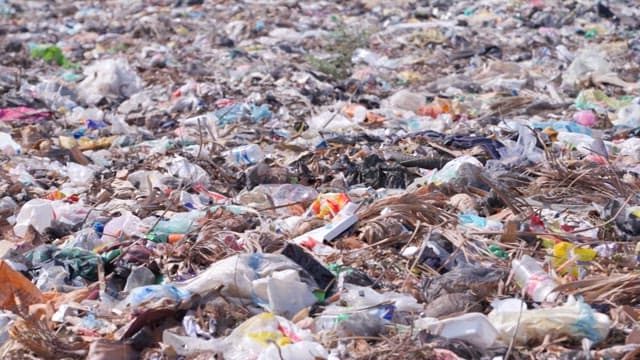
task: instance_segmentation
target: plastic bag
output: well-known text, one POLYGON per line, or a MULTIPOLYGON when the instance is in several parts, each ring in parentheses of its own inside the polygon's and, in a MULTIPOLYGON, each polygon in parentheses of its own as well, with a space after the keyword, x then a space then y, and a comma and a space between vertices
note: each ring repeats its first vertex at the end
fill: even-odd
POLYGON ((247 320, 235 329, 225 340, 227 347, 224 352, 224 358, 228 360, 241 360, 254 358, 261 359, 305 360, 306 359, 327 358, 328 354, 322 346, 314 342, 310 332, 299 328, 294 324, 283 318, 270 313, 262 313, 247 320), (278 354, 278 346, 282 352, 282 357, 272 357, 278 354), (291 349, 285 350, 294 344, 298 344, 291 349))
POLYGON ((616 119, 612 121, 613 125, 634 128, 640 127, 640 103, 638 103, 640 99, 636 99, 633 103, 626 106, 617 111, 616 119))
POLYGON ((447 163, 444 167, 433 174, 428 181, 437 185, 450 182, 458 177, 461 167, 465 164, 469 164, 477 167, 481 167, 483 166, 481 162, 472 156, 468 155, 464 155, 447 163))
POLYGON ((97 61, 86 67, 84 71, 85 79, 78 85, 79 93, 79 97, 86 103, 90 105, 95 105, 105 98, 112 100, 120 98, 127 98, 138 92, 142 89, 142 81, 130 66, 126 60, 122 58, 116 59, 109 59, 97 61))
POLYGON ((594 50, 586 50, 580 52, 563 74, 562 79, 563 86, 570 86, 574 85, 584 76, 590 73, 603 74, 610 73, 613 69, 604 56, 594 50))
POLYGON ((334 217, 346 204, 350 202, 348 195, 341 193, 328 193, 324 194, 320 194, 315 201, 311 204, 311 210, 317 217, 326 219, 334 217))
POLYGON ((21 150, 20 145, 13 140, 10 134, 2 132, 0 132, 0 151, 10 156, 20 154, 21 150))
POLYGON ((552 308, 545 308, 530 310, 524 310, 520 313, 519 307, 499 307, 500 302, 494 304, 494 308, 498 307, 489 313, 488 318, 499 333, 498 338, 507 344, 515 335, 516 344, 525 344, 532 340, 541 341, 548 333, 557 336, 568 336, 575 339, 585 337, 592 341, 597 342, 603 340, 608 334, 611 321, 607 315, 595 311, 588 305, 570 296, 566 304, 552 308))
POLYGON ((147 286, 144 286, 133 289, 127 297, 116 306, 119 308, 134 307, 141 304, 164 299, 168 299, 177 302, 190 298, 192 292, 170 285, 151 285, 147 286))
POLYGON ((121 216, 115 217, 105 224, 101 240, 106 243, 115 241, 123 235, 129 236, 136 235, 143 235, 143 232, 147 230, 141 220, 136 216, 128 212, 124 212, 121 216))
POLYGON ((68 248, 63 248, 54 252, 53 258, 57 263, 61 263, 65 265, 70 273, 72 279, 77 276, 80 276, 90 281, 94 281, 98 280, 98 263, 102 261, 101 257, 90 251, 81 248, 73 247, 68 248))
POLYGON ((95 172, 92 168, 75 163, 71 162, 67 164, 66 169, 68 178, 71 185, 80 186, 89 186, 94 178, 95 172))
POLYGON ((192 184, 201 184, 205 185, 205 186, 209 184, 209 174, 203 169, 199 166, 181 157, 177 156, 167 162, 166 168, 172 176, 174 176, 184 180, 192 184))
POLYGON ((519 133, 517 142, 509 146, 507 141, 505 143, 505 147, 498 149, 500 156, 500 163, 501 163, 507 166, 515 166, 520 165, 524 161, 528 161, 534 163, 539 163, 543 158, 543 151, 536 147, 537 139, 534 133, 529 129, 523 126, 519 125, 517 127, 519 133))
POLYGON ((292 316, 304 307, 312 305, 316 300, 312 293, 317 287, 315 281, 298 265, 284 255, 255 253, 232 256, 213 264, 194 278, 181 283, 174 283, 174 285, 182 289, 205 296, 222 286, 221 292, 226 298, 246 303, 252 302, 269 310, 276 310, 285 315, 292 316), (294 276, 291 271, 296 272, 294 276))
POLYGON ((52 223, 55 218, 55 214, 50 200, 37 199, 33 199, 24 204, 17 216, 15 225, 13 229, 16 236, 21 237, 25 236, 29 227, 32 226, 38 232, 42 234, 52 223))

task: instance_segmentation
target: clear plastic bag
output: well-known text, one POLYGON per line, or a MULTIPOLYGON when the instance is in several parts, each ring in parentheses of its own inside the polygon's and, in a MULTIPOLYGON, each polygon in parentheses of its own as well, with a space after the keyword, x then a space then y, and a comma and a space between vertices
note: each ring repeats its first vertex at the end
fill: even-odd
POLYGON ((608 334, 611 321, 607 315, 594 311, 589 305, 570 297, 566 304, 557 307, 518 311, 518 306, 501 308, 498 304, 494 304, 494 310, 487 316, 498 332, 498 338, 507 344, 515 336, 516 344, 525 344, 530 341, 541 341, 548 333, 557 336, 568 336, 577 340, 585 337, 592 341, 597 342, 603 340, 608 334))

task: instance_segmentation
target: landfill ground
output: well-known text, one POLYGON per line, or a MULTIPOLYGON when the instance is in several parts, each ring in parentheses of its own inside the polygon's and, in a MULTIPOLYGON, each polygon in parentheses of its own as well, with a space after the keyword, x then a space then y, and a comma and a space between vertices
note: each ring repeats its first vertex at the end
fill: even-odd
POLYGON ((229 360, 454 359, 640 359, 640 69, 640 2, 633 0, 404 0, 302 1, 280 0, 166 0, 40 1, 0 0, 0 359, 224 359, 229 360))

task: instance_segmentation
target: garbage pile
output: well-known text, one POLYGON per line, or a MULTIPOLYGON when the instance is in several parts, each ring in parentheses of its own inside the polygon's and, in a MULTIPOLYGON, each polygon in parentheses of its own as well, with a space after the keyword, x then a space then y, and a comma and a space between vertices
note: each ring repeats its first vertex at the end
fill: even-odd
POLYGON ((488 0, 472 1, 314 1, 260 0, 234 1, 150 0, 85 2, 0 0, 0 239, 0 356, 4 359, 228 359, 631 359, 640 357, 640 245, 640 9, 635 1, 488 0))

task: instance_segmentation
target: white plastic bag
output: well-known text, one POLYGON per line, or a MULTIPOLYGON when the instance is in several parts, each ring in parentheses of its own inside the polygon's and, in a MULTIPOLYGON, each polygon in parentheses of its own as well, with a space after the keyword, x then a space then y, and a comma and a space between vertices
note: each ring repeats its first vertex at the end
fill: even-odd
POLYGON ((15 234, 19 237, 23 237, 25 236, 30 225, 34 227, 37 232, 42 234, 51 224, 55 217, 54 211, 50 200, 40 199, 33 199, 23 205, 16 219, 16 223, 13 229, 15 234))
POLYGON ((548 334, 555 336, 567 336, 577 339, 586 338, 597 343, 607 337, 611 321, 607 315, 594 311, 589 305, 570 296, 566 304, 552 308, 545 308, 530 310, 524 310, 520 313, 518 306, 506 306, 494 305, 495 309, 487 316, 498 332, 498 338, 507 344, 515 334, 516 344, 524 344, 532 340, 540 341, 548 334))
POLYGON ((95 105, 105 98, 112 100, 123 97, 128 98, 142 89, 142 81, 124 58, 100 60, 95 62, 84 69, 85 78, 78 86, 79 97, 88 105, 95 105))
POLYGON ((215 263, 194 278, 174 285, 183 289, 205 296, 222 286, 221 292, 226 298, 231 299, 244 303, 253 303, 266 309, 290 317, 303 308, 312 305, 316 300, 311 292, 318 287, 314 280, 299 266, 284 255, 274 254, 255 253, 231 256, 215 263))

